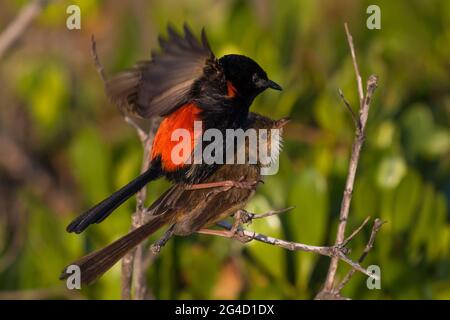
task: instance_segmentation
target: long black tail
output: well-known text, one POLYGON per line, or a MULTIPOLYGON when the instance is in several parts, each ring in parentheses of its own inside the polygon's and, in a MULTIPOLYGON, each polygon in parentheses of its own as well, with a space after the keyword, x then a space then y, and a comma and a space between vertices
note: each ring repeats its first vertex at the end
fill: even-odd
POLYGON ((161 215, 155 217, 145 224, 112 243, 104 248, 89 254, 85 256, 65 267, 60 276, 60 280, 67 279, 70 275, 66 270, 72 265, 77 265, 80 269, 81 283, 88 284, 92 282, 101 276, 108 270, 129 251, 165 224, 170 218, 169 216, 161 215))
POLYGON ((136 193, 149 182, 156 179, 161 176, 161 172, 158 166, 153 165, 146 171, 107 198, 85 212, 72 221, 66 228, 67 232, 81 233, 90 225, 94 223, 99 223, 107 217, 119 206, 136 193))

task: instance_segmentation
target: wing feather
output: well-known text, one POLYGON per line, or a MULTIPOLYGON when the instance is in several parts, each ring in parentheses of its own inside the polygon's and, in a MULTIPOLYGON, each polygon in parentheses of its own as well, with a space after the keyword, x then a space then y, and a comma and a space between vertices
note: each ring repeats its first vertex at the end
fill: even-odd
POLYGON ((160 52, 152 54, 152 60, 139 62, 131 69, 120 73, 107 82, 107 91, 113 102, 133 113, 145 118, 156 116, 164 116, 170 113, 193 98, 191 94, 195 84, 204 74, 205 67, 213 65, 214 69, 221 70, 215 57, 210 48, 204 29, 202 29, 200 42, 185 23, 184 28, 184 35, 179 34, 169 25, 167 38, 159 37, 160 52))

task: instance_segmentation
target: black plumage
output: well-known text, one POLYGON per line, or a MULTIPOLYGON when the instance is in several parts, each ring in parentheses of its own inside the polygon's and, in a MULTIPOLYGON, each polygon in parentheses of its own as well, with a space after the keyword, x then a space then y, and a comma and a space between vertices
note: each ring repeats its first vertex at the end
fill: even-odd
MULTIPOLYGON (((166 165, 168 160, 164 155, 170 146, 160 143, 161 139, 167 139, 171 132, 166 132, 167 125, 178 111, 189 106, 193 106, 201 111, 196 119, 203 122, 203 131, 213 127, 220 130, 244 128, 251 103, 256 96, 267 88, 282 89, 277 84, 267 78, 266 72, 253 60, 241 55, 227 55, 219 59, 214 56, 203 29, 201 40, 197 40, 186 24, 183 35, 177 33, 172 27, 168 27, 168 37, 159 39, 161 51, 153 54, 151 60, 137 63, 135 67, 120 73, 107 82, 106 90, 111 100, 127 111, 145 118, 160 116, 164 119, 156 135, 153 147, 150 168, 118 191, 82 214, 69 224, 66 231, 79 233, 86 229, 90 224, 102 222, 115 209, 149 182, 163 176, 176 183, 197 184, 206 179, 219 168, 219 164, 185 164, 175 167, 166 165), (230 94, 230 85, 234 91, 230 94)), ((193 126, 193 123, 189 123, 185 126, 193 126)))

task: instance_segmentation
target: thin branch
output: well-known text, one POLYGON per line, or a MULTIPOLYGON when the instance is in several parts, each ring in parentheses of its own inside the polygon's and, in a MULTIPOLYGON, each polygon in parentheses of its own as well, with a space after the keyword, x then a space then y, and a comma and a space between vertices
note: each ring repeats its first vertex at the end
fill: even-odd
MULTIPOLYGON (((145 243, 141 243, 136 248, 134 255, 134 272, 135 300, 144 300, 148 291, 146 277, 146 272, 148 265, 146 261, 145 243)), ((146 187, 143 187, 137 194, 136 212, 133 216, 132 223, 132 229, 135 229, 141 226, 145 221, 146 210, 145 203, 147 192, 146 187)), ((154 133, 156 121, 152 121, 150 126, 149 133, 143 143, 144 149, 141 169, 141 173, 147 171, 150 165, 150 157, 155 131, 154 133)))
MULTIPOLYGON (((369 240, 364 249, 363 252, 358 260, 358 263, 362 263, 370 251, 373 247, 376 236, 379 231, 381 227, 385 222, 380 219, 376 218, 374 222, 369 240)), ((338 285, 336 289, 336 293, 340 293, 340 292, 349 281, 354 274, 356 270, 352 268, 346 275, 339 285, 338 285)))
MULTIPOLYGON (((330 257, 334 257, 345 262, 355 269, 370 277, 377 278, 376 276, 369 272, 356 262, 354 262, 345 255, 345 248, 342 248, 335 246, 328 247, 324 246, 316 246, 293 242, 272 237, 259 233, 240 228, 237 235, 233 238, 242 242, 248 242, 254 240, 286 249, 292 251, 298 251, 311 252, 330 257), (243 238, 248 238, 244 241, 243 238)), ((217 225, 231 231, 232 225, 226 221, 222 221, 217 225)))
MULTIPOLYGON (((144 251, 144 244, 140 244, 133 250, 126 254, 122 261, 122 271, 121 282, 122 288, 121 297, 125 300, 130 300, 132 296, 132 285, 134 279, 134 287, 135 291, 134 298, 140 300, 146 298, 148 294, 148 290, 147 286, 145 273, 149 264, 144 251)), ((126 123, 132 126, 136 131, 143 145, 143 157, 141 169, 141 173, 145 172, 149 167, 151 150, 156 128, 159 124, 159 119, 155 118, 151 120, 150 130, 148 134, 132 119, 125 114, 122 114, 126 123)), ((136 200, 137 198, 136 210, 132 217, 131 230, 138 228, 144 223, 146 211, 144 204, 146 199, 146 188, 144 187, 137 193, 136 200)), ((92 55, 96 69, 106 89, 107 79, 105 75, 104 69, 97 54, 95 37, 92 34, 91 41, 91 49, 92 55)))
POLYGON ((33 21, 42 11, 48 4, 49 0, 33 0, 23 7, 19 13, 15 18, 8 26, 0 35, 0 59, 2 59, 7 52, 20 38, 33 21))
POLYGON ((352 234, 343 241, 342 246, 344 247, 359 233, 368 222, 370 220, 370 216, 368 217, 367 217, 359 227, 352 232, 352 234))
MULTIPOLYGON (((352 37, 349 31, 347 24, 345 24, 345 29, 355 71, 358 87, 358 92, 360 99, 359 124, 356 128, 355 138, 352 147, 351 157, 349 165, 348 175, 346 181, 345 188, 340 211, 340 218, 335 242, 335 246, 340 246, 344 243, 345 233, 353 191, 353 188, 360 156, 360 153, 364 142, 365 134, 365 128, 369 112, 371 99, 374 91, 376 90, 378 80, 376 76, 371 75, 367 81, 367 92, 365 97, 362 87, 362 82, 358 66, 352 37)), ((329 267, 326 280, 322 292, 318 294, 318 296, 325 291, 332 292, 335 280, 339 259, 338 257, 333 257, 329 267)))
MULTIPOLYGON (((92 35, 91 38, 91 52, 94 62, 97 71, 99 75, 103 82, 106 91, 106 87, 107 79, 104 70, 104 68, 101 63, 98 56, 96 46, 96 41, 94 35, 92 35)), ((119 110, 124 118, 125 122, 131 126, 135 129, 142 143, 145 143, 146 140, 148 140, 148 136, 146 132, 130 117, 128 115, 124 114, 122 109, 119 109, 119 110)))
POLYGON ((341 89, 339 87, 338 91, 339 95, 345 106, 349 112, 351 116, 355 126, 359 131, 360 128, 360 124, 357 117, 349 103, 346 99, 341 89))
POLYGON ((93 35, 91 35, 91 52, 94 62, 96 69, 104 85, 106 86, 107 79, 106 78, 105 74, 104 69, 99 59, 97 52, 95 36, 93 35))
POLYGON ((128 116, 124 115, 124 119, 126 123, 133 127, 136 131, 141 142, 145 145, 145 143, 148 139, 149 138, 147 133, 131 118, 128 116))
POLYGON ((257 214, 249 212, 245 211, 247 210, 242 210, 244 214, 242 218, 242 219, 244 223, 248 223, 255 219, 260 219, 275 215, 276 215, 287 212, 295 208, 294 206, 291 206, 289 207, 277 210, 271 210, 265 213, 261 214, 257 214))
POLYGON ((124 300, 131 300, 132 294, 132 290, 131 292, 132 286, 133 265, 135 253, 135 249, 134 249, 129 252, 122 258, 121 265, 121 299, 124 300))
POLYGON ((356 57, 356 55, 354 47, 353 38, 349 30, 348 25, 347 23, 344 23, 345 30, 348 43, 350 50, 351 55, 355 73, 357 82, 358 93, 360 101, 360 108, 362 108, 364 97, 363 86, 362 77, 361 77, 356 57))

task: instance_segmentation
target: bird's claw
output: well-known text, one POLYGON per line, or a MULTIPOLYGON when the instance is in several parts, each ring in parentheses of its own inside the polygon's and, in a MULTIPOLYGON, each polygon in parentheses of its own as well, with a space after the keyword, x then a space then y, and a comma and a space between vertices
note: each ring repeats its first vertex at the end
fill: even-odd
POLYGON ((152 244, 150 248, 151 252, 155 255, 159 254, 161 250, 161 245, 160 245, 156 243, 154 244, 152 244))
POLYGON ((251 241, 252 239, 252 238, 246 235, 242 229, 237 229, 239 230, 236 230, 233 236, 233 238, 237 240, 242 243, 246 243, 251 241))

